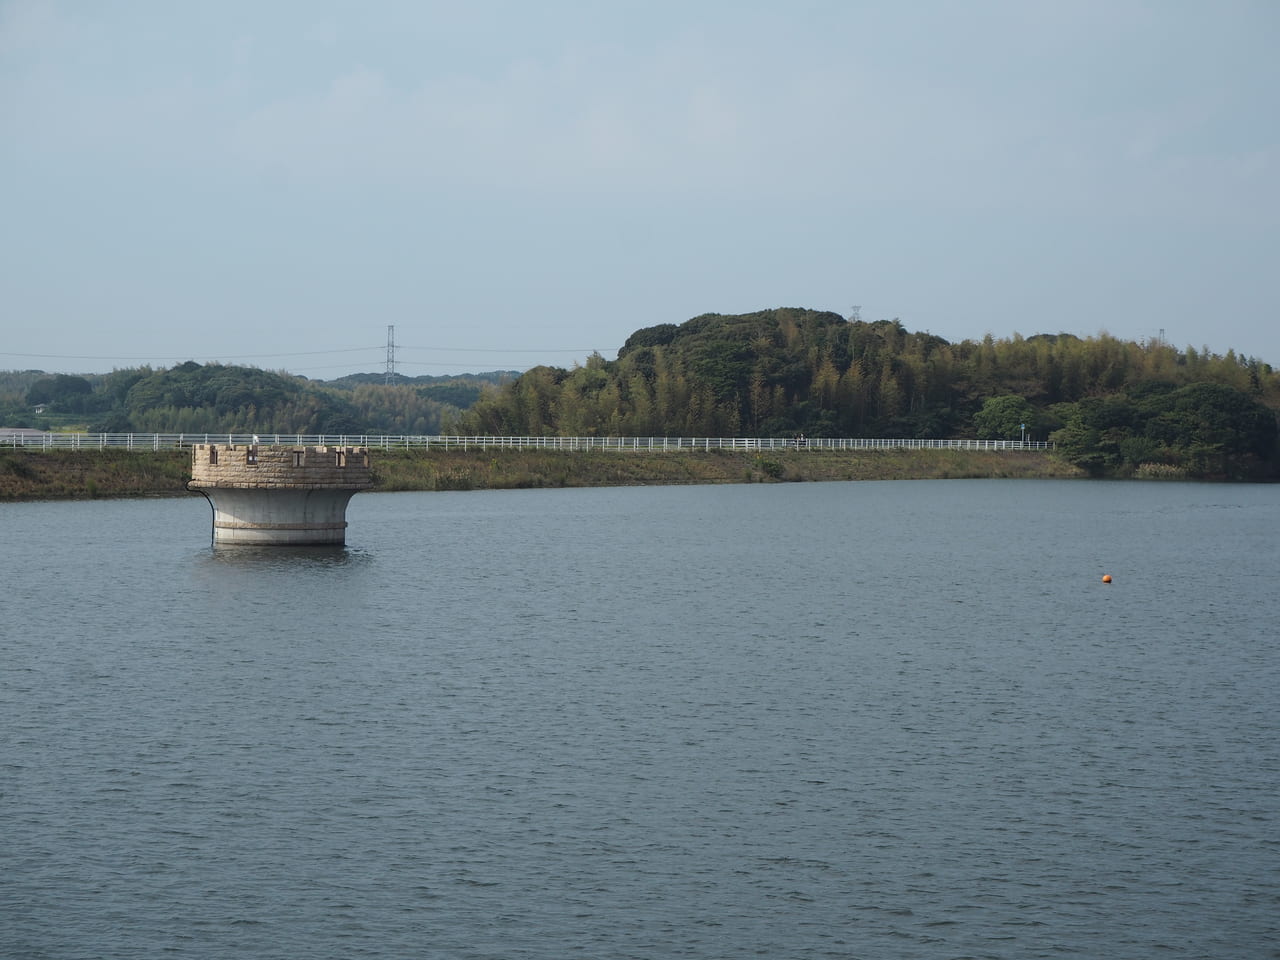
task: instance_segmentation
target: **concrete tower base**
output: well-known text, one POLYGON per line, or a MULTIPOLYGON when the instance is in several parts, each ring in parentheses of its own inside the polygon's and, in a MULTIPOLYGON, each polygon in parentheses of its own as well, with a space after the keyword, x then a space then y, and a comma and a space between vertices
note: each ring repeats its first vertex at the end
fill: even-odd
POLYGON ((331 490, 288 490, 215 489, 202 491, 211 503, 214 513, 214 542, 256 545, 274 544, 291 545, 320 544, 344 544, 347 525, 345 517, 346 507, 355 491, 331 490))
POLYGON ((372 486, 367 448, 340 447, 197 445, 193 450, 192 480, 187 486, 205 496, 213 509, 213 540, 215 544, 246 545, 344 545, 347 525, 345 510, 353 495, 372 486))

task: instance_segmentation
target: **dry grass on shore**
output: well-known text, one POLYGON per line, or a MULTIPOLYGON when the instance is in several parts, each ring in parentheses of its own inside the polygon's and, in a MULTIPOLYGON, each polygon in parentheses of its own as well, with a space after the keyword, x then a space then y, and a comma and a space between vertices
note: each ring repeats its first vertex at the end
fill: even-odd
MULTIPOLYGON (((1054 478, 1082 476, 1081 472, 1040 452, 1007 453, 957 450, 625 452, 502 450, 373 451, 374 491, 418 491, 648 485, 959 478, 1054 478)), ((0 449, 0 501, 186 495, 185 483, 190 475, 190 454, 184 451, 124 451, 120 450, 28 451, 0 449)))
POLYGON ((51 499, 89 499, 97 497, 123 497, 168 496, 186 493, 185 482, 190 477, 190 455, 187 451, 69 450, 40 451, 36 450, 0 449, 0 501, 13 501, 51 499))
POLYGON ((724 451, 647 453, 643 452, 498 450, 494 451, 381 452, 374 460, 375 490, 447 490, 628 485, 697 484, 949 478, 1054 478, 1082 476, 1081 472, 1042 453, 1006 453, 954 450, 800 451, 748 452, 724 451))

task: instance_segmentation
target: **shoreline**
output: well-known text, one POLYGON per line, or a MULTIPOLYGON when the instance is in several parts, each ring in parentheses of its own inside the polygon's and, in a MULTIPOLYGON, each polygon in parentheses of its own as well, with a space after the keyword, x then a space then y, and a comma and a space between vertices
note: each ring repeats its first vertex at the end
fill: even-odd
MULTIPOLYGON (((689 451, 669 452, 502 450, 458 451, 378 451, 373 457, 374 492, 388 492, 737 483, 771 483, 868 480, 1005 478, 1032 479, 1084 478, 1086 473, 1043 452, 1017 452, 889 449, 862 451, 689 451)), ((192 470, 189 451, 26 451, 0 449, 0 502, 196 496, 185 488, 192 470)))

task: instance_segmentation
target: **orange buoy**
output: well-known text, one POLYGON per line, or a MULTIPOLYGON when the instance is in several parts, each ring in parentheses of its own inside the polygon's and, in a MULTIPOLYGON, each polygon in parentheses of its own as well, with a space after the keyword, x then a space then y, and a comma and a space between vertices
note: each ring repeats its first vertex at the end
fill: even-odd
POLYGON ((1105 574, 1102 578, 1102 582, 1108 584, 1112 582, 1112 578, 1110 574, 1105 574))

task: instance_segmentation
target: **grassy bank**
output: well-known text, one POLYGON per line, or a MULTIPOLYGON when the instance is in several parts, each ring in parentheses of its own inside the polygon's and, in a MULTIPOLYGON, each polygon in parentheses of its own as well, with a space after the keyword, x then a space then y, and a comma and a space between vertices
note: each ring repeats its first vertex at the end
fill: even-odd
POLYGON ((394 452, 377 454, 373 464, 377 490, 447 490, 636 485, 738 483, 938 478, 1020 477, 1079 477, 1079 471, 1039 453, 1010 454, 981 451, 903 450, 843 452, 811 451, 783 451, 756 453, 725 451, 648 453, 592 451, 576 452, 506 450, 502 451, 394 452))
MULTIPOLYGON (((1056 478, 1081 476, 1079 471, 1043 453, 931 450, 729 452, 725 451, 649 453, 638 452, 503 450, 491 451, 410 451, 374 451, 373 468, 376 491, 414 491, 646 485, 953 478, 1056 478)), ((191 456, 184 451, 28 451, 0 449, 0 501, 185 495, 191 456)))
POLYGON ((97 497, 136 497, 186 494, 185 483, 190 475, 190 453, 185 451, 70 450, 32 451, 18 449, 0 450, 0 501, 48 499, 89 499, 97 497))

